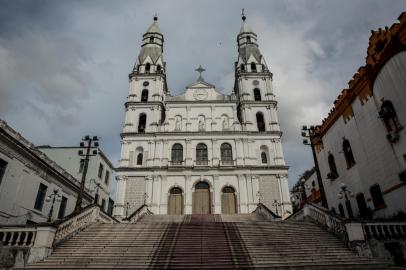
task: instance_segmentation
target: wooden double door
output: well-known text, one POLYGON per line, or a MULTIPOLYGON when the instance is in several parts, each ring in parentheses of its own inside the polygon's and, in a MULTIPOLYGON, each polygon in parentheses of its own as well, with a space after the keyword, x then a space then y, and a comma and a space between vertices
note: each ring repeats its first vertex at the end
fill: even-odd
POLYGON ((196 185, 195 190, 193 193, 192 204, 192 214, 210 214, 211 212, 211 198, 210 189, 208 184, 204 182, 201 182, 196 185))
POLYGON ((183 213, 183 195, 181 194, 171 194, 169 195, 168 206, 168 214, 171 215, 182 215, 183 213))
POLYGON ((222 214, 236 214, 237 212, 236 201, 236 197, 234 193, 223 193, 221 199, 222 214))

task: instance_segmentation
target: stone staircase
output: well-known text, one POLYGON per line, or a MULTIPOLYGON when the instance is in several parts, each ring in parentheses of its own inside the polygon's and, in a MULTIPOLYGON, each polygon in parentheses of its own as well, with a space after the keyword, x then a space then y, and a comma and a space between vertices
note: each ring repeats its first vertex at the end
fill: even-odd
POLYGON ((338 239, 312 223, 295 221, 265 221, 255 214, 240 214, 236 215, 185 215, 181 216, 161 215, 144 216, 138 223, 102 224, 94 224, 70 239, 57 246, 53 253, 44 261, 25 266, 29 269, 66 268, 72 269, 91 268, 117 268, 140 269, 150 268, 155 269, 167 268, 174 269, 198 269, 207 268, 216 269, 239 268, 296 269, 384 269, 386 265, 354 254, 338 239))

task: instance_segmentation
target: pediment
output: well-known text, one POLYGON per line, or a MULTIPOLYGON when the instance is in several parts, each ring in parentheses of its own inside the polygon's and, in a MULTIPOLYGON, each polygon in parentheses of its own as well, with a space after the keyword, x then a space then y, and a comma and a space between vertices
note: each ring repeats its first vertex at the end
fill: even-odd
POLYGON ((198 81, 196 82, 195 82, 191 84, 186 87, 187 89, 192 88, 215 88, 215 86, 203 81, 198 81))

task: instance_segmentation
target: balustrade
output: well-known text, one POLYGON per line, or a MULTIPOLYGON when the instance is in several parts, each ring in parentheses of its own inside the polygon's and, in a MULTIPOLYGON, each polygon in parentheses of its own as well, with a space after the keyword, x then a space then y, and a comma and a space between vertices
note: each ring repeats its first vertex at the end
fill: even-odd
POLYGON ((16 247, 31 247, 33 244, 35 239, 36 233, 36 228, 20 228, 16 227, 18 228, 0 228, 0 242, 1 240, 3 246, 16 247))
POLYGON ((220 165, 223 166, 235 166, 235 160, 221 160, 220 165))
POLYGON ((366 239, 376 239, 380 240, 387 239, 402 239, 406 238, 406 223, 388 222, 384 222, 386 223, 369 223, 363 224, 363 228, 364 234, 366 239))

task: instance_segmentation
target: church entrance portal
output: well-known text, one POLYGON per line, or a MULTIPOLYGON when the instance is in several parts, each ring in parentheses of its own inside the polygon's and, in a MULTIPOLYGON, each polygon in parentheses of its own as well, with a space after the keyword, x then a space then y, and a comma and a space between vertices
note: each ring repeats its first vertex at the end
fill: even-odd
POLYGON ((210 187, 208 183, 204 182, 198 182, 195 186, 195 190, 193 194, 193 199, 192 203, 193 207, 192 212, 194 214, 210 214, 211 212, 210 187))
POLYGON ((168 200, 168 214, 171 215, 179 215, 183 214, 183 193, 181 188, 175 187, 171 189, 170 192, 168 200))
POLYGON ((223 188, 222 193, 223 191, 221 200, 222 212, 224 214, 237 214, 236 201, 235 191, 233 187, 227 186, 223 188))

